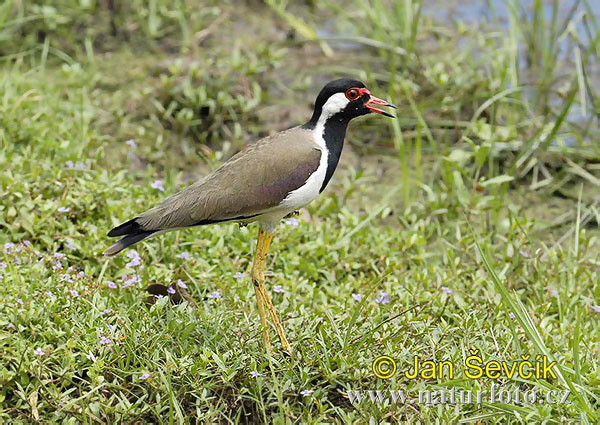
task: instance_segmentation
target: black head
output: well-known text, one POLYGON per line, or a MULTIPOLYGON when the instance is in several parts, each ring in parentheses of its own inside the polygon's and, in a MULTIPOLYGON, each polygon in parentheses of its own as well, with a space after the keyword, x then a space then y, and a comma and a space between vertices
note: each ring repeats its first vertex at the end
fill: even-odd
POLYGON ((345 120, 349 121, 353 118, 371 113, 378 113, 386 116, 393 117, 394 116, 373 106, 378 105, 396 107, 390 103, 381 99, 374 97, 362 82, 357 80, 344 78, 329 82, 320 92, 316 100, 314 112, 309 124, 316 125, 319 119, 327 120, 332 117, 336 119, 345 120))

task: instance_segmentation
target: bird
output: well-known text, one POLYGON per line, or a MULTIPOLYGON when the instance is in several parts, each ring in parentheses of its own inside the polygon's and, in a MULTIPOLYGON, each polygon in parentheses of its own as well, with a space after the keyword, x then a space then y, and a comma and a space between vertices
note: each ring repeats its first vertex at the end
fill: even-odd
POLYGON ((265 286, 263 273, 268 252, 278 223, 284 218, 312 202, 327 186, 337 166, 342 152, 347 126, 353 118, 374 113, 394 118, 392 114, 378 108, 378 106, 398 108, 391 103, 373 96, 363 82, 348 77, 329 82, 322 88, 316 99, 312 116, 306 123, 266 137, 246 147, 203 178, 169 197, 163 202, 110 230, 107 237, 122 237, 103 252, 107 256, 114 256, 123 250, 151 237, 170 231, 191 227, 234 222, 244 225, 254 222, 258 222, 258 233, 251 274, 260 319, 263 341, 267 351, 273 353, 266 312, 270 316, 284 353, 291 355, 292 350, 265 286))

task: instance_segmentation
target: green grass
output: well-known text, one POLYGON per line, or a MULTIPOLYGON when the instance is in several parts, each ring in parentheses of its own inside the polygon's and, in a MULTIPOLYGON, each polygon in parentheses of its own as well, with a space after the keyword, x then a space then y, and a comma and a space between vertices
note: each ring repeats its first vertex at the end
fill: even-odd
MULTIPOLYGON (((498 31, 499 17, 476 27, 438 22, 421 2, 356 1, 344 9, 329 1, 301 7, 274 0, 259 6, 209 2, 201 9, 190 3, 155 0, 111 13, 102 3, 66 2, 53 10, 32 7, 40 2, 9 1, 0 7, 0 169, 0 371, 0 423, 468 423, 597 423, 600 418, 600 314, 598 204, 598 61, 597 17, 587 13, 578 33, 564 30, 582 15, 559 13, 558 2, 546 9, 535 0, 532 15, 510 0, 507 31, 498 31), (363 78, 376 96, 388 98, 400 106, 397 122, 373 116, 352 123, 342 163, 326 192, 298 216, 299 225, 281 223, 269 255, 267 284, 295 352, 291 358, 266 355, 262 344, 255 298, 248 278, 257 227, 213 226, 166 234, 136 246, 143 266, 128 266, 129 257, 103 258, 107 231, 208 172, 246 143, 309 118, 312 99, 327 78, 347 74, 363 78), (447 379, 408 379, 400 373, 388 381, 375 377, 370 367, 377 356, 390 355, 404 370, 416 355, 423 359, 452 360, 459 371, 473 348, 486 360, 518 361, 524 356, 545 355, 557 363, 557 379, 447 379), (420 390, 489 389, 492 384, 541 392, 570 390, 569 404, 429 406, 349 401, 348 390, 405 390, 414 401, 420 390), (145 288, 152 284, 173 285, 182 280, 199 308, 162 299, 148 306, 145 288), (323 24, 357 44, 354 50, 338 52, 339 37, 319 37, 323 24), (539 79, 532 83, 517 60, 518 51, 526 52, 539 79), (570 56, 556 46, 567 38, 580 50, 570 56), (379 303, 381 290, 389 294, 390 303, 379 303), (151 186, 157 179, 164 183, 165 192, 151 186), (140 282, 122 287, 135 274, 140 282), (119 27, 110 33, 111 15, 119 27)), ((594 9, 584 0, 577 12, 594 9)))

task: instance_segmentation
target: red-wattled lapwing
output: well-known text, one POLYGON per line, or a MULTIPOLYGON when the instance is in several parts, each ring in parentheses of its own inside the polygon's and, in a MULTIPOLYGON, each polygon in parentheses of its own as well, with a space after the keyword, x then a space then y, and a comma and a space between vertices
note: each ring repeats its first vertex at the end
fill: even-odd
POLYGON ((306 124, 286 130, 263 139, 239 152, 217 169, 198 182, 171 196, 162 203, 113 229, 108 233, 109 237, 123 236, 120 240, 106 250, 105 255, 112 256, 126 248, 152 236, 173 230, 206 224, 237 222, 244 224, 255 221, 259 223, 258 240, 252 270, 252 278, 258 305, 264 341, 268 351, 272 351, 267 325, 265 307, 269 312, 283 349, 290 354, 291 350, 264 284, 263 270, 276 225, 286 216, 310 203, 324 190, 334 172, 340 157, 348 124, 351 119, 374 112, 390 117, 394 116, 379 109, 375 105, 396 107, 390 103, 373 96, 361 81, 349 79, 340 79, 328 83, 318 95, 312 117, 306 124))

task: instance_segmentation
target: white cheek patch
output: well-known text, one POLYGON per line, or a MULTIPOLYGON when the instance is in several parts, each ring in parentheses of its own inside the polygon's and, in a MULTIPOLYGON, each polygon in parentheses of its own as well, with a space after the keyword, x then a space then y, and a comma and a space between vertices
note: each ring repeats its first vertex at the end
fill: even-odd
POLYGON ((322 115, 329 116, 333 115, 343 110, 348 104, 350 101, 346 97, 344 93, 336 93, 329 98, 322 108, 322 115))

